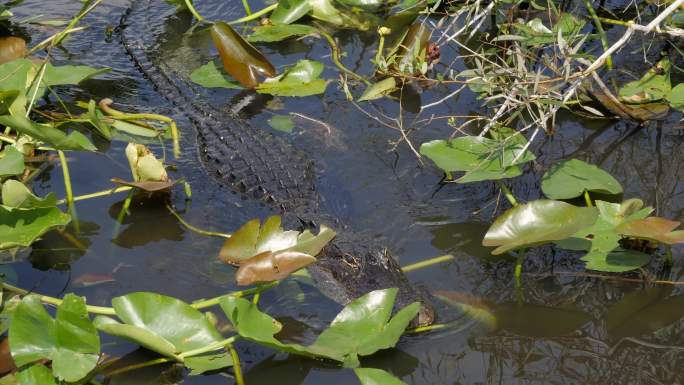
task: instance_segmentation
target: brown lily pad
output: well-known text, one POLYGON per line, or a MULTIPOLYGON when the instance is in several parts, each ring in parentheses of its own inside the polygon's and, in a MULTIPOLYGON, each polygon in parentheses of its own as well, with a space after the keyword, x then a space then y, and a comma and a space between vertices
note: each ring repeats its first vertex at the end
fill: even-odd
POLYGON ((679 221, 672 221, 664 218, 656 217, 650 217, 632 221, 620 225, 615 229, 619 234, 631 237, 653 240, 668 244, 684 243, 684 230, 673 231, 681 224, 679 221))
POLYGON ((304 253, 293 251, 285 251, 279 253, 265 252, 255 256, 247 260, 241 261, 240 266, 236 273, 236 278, 237 284, 242 286, 279 280, 287 277, 291 274, 317 261, 315 257, 304 253))
POLYGON ((149 181, 133 182, 127 181, 117 178, 112 178, 110 181, 118 185, 125 186, 133 187, 150 193, 164 191, 169 189, 179 182, 170 180, 164 181, 149 181))

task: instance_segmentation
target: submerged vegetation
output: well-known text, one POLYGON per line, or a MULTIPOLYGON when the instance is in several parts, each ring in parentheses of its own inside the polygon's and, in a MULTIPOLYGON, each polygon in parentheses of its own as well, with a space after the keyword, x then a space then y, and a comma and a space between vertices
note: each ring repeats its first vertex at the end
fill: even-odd
MULTIPOLYGON (((557 114, 565 112, 593 119, 624 119, 643 125, 684 113, 683 52, 684 0, 635 2, 638 18, 621 20, 595 2, 521 1, 479 1, 281 0, 254 12, 244 0, 245 16, 233 21, 209 21, 198 11, 201 0, 168 0, 180 13, 191 12, 196 23, 186 34, 209 31, 217 56, 189 72, 191 81, 204 88, 245 89, 274 96, 301 97, 323 94, 334 82, 354 106, 384 126, 396 129, 400 136, 393 148, 405 143, 421 165, 426 157, 443 173, 442 186, 494 182, 507 202, 482 239, 482 245, 515 259, 515 285, 521 297, 523 259, 537 247, 548 244, 578 255, 587 270, 615 274, 644 269, 657 253, 672 264, 671 245, 684 243, 680 222, 656 216, 640 197, 626 197, 617 176, 576 158, 552 163, 539 180, 543 198, 524 202, 515 193, 511 181, 527 173, 536 160, 535 139, 555 133, 557 114), (466 92, 472 92, 482 102, 481 110, 469 116, 429 117, 448 121, 448 134, 415 146, 411 139, 420 119, 404 124, 405 114, 419 115, 466 92), (326 63, 308 58, 278 69, 258 47, 303 38, 317 38, 331 49, 330 60, 340 78, 323 78, 326 63), (376 42, 371 72, 360 74, 347 67, 334 33, 346 28, 372 34, 376 42), (644 56, 656 57, 638 78, 627 80, 617 67, 615 55, 640 34, 662 40, 658 53, 644 52, 644 56), (465 68, 457 71, 448 64, 437 69, 445 49, 459 50, 465 68), (375 102, 398 101, 398 118, 370 112, 375 102), (420 92, 431 87, 446 87, 445 98, 423 105, 420 92), (608 25, 625 30, 619 39, 610 42, 605 30, 608 25), (247 25, 238 33, 234 25, 247 25)), ((186 368, 194 375, 230 368, 237 384, 245 383, 236 344, 243 340, 278 351, 353 369, 361 384, 403 384, 387 371, 362 366, 361 358, 395 346, 420 310, 419 302, 395 310, 398 288, 375 290, 347 304, 309 345, 279 340, 282 324, 259 308, 260 294, 288 279, 307 279, 306 267, 313 264, 336 235, 330 224, 300 231, 282 229, 281 216, 250 220, 230 235, 195 228, 166 206, 187 228, 199 234, 227 238, 217 254, 219 261, 236 267, 235 284, 255 287, 189 303, 156 293, 136 292, 111 299, 111 307, 89 306, 85 298, 69 293, 61 299, 32 293, 3 281, 1 327, 6 332, 13 366, 0 384, 105 384, 116 374, 170 362, 186 368), (152 360, 125 365, 104 353, 101 335, 124 339, 157 354, 152 360), (223 327, 210 309, 219 307, 229 324, 223 327), (53 318, 44 305, 56 308, 53 318)), ((103 2, 88 0, 70 22, 58 23, 60 31, 29 48, 23 37, 0 37, 0 178, 2 182, 0 212, 0 249, 13 255, 54 231, 72 244, 80 242, 63 229, 78 222, 74 203, 123 192, 128 194, 115 219, 122 224, 136 195, 148 195, 165 203, 170 193, 192 198, 192 186, 181 179, 174 180, 165 149, 170 141, 172 157, 181 157, 180 131, 174 119, 157 113, 118 110, 111 99, 81 101, 62 97, 60 90, 106 73, 110 68, 53 64, 52 54, 67 38, 83 30, 79 22, 103 2), (71 152, 97 152, 99 141, 128 141, 124 152, 132 174, 111 179, 111 189, 80 196, 73 195, 68 156, 71 152), (56 192, 35 196, 32 185, 49 164, 59 162, 64 180, 64 199, 58 200, 56 192), (161 159, 145 144, 161 143, 161 159)), ((521 316, 522 303, 512 303, 498 313, 471 299, 438 292, 438 297, 491 326, 521 316)), ((11 12, 22 0, 0 4, 0 21, 6 29, 19 24, 11 12)), ((268 122, 277 131, 292 132, 292 115, 275 115, 268 122)), ((573 330, 587 317, 567 313, 573 330)), ((449 327, 449 323, 408 330, 415 333, 449 327)), ((444 257, 406 268, 410 270, 450 259, 444 257)), ((546 310, 527 307, 530 319, 546 310)))

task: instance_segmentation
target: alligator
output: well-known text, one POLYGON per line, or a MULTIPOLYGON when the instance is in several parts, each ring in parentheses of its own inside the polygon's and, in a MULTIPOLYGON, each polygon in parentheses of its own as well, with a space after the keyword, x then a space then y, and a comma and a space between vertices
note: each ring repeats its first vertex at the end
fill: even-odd
MULTIPOLYGON (((338 219, 321 207, 321 199, 316 188, 316 171, 312 159, 282 139, 251 125, 236 113, 217 107, 197 96, 190 83, 164 64, 159 55, 153 55, 150 48, 163 31, 162 15, 168 14, 171 6, 167 2, 156 0, 137 0, 132 2, 122 17, 119 29, 122 42, 132 61, 160 94, 178 109, 194 125, 198 136, 199 158, 207 173, 234 192, 262 202, 283 214, 284 223, 313 228, 322 223, 339 225, 338 219)), ((394 287, 399 289, 396 304, 397 309, 419 300, 422 306, 412 325, 421 326, 432 324, 435 316, 430 295, 423 290, 412 286, 388 251, 371 240, 363 240, 350 231, 343 230, 322 252, 317 263, 309 266, 309 272, 320 292, 343 305, 373 290, 394 287)))

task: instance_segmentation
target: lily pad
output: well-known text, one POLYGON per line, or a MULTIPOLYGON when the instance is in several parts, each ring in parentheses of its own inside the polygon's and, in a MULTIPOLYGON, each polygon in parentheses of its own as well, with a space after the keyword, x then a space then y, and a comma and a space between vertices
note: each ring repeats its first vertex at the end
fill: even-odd
POLYGON ((684 83, 680 83, 672 89, 670 93, 667 97, 667 99, 671 107, 680 111, 684 112, 684 83))
MULTIPOLYGON (((101 331, 130 340, 164 356, 176 359, 195 371, 206 369, 208 361, 221 362, 231 366, 232 361, 227 361, 222 353, 216 353, 202 356, 190 361, 185 361, 179 357, 179 354, 211 345, 223 341, 222 336, 208 319, 201 312, 184 302, 174 298, 153 293, 139 292, 115 298, 111 302, 117 316, 125 323, 120 323, 108 317, 98 316, 95 320, 95 326, 101 331), (193 368, 193 363, 198 365, 193 368)), ((218 351, 222 346, 217 346, 218 351)))
POLYGON ((641 79, 627 83, 619 89, 619 99, 626 103, 637 104, 648 103, 663 100, 666 96, 670 94, 671 90, 670 74, 671 64, 668 58, 664 58, 653 67, 649 69, 645 75, 641 79))
POLYGON ((307 25, 299 24, 277 24, 273 25, 269 25, 259 26, 255 28, 253 33, 246 39, 250 42, 277 42, 285 40, 292 37, 301 36, 312 34, 317 32, 316 28, 307 25))
POLYGON ((270 19, 273 23, 280 24, 289 24, 298 20, 312 11, 313 7, 309 0, 280 0, 277 7, 271 14, 270 19))
POLYGON ((22 174, 25 168, 24 159, 24 155, 18 150, 12 146, 6 146, 4 150, 0 154, 0 178, 22 174))
POLYGON ((31 366, 16 373, 16 378, 13 384, 28 385, 60 385, 56 379, 54 378, 50 369, 45 366, 36 364, 31 366))
POLYGON ((256 87, 257 92, 267 94, 278 96, 287 96, 302 97, 324 93, 327 86, 327 82, 319 77, 324 68, 323 64, 317 61, 305 60, 300 60, 295 65, 279 76, 267 79, 256 87))
POLYGON ((39 124, 31 121, 23 116, 14 116, 6 115, 0 117, 0 124, 10 127, 18 132, 29 136, 35 139, 46 143, 60 150, 76 150, 95 151, 96 147, 84 135, 77 131, 73 131, 68 135, 62 131, 48 125, 39 124))
POLYGON ((321 357, 343 362, 346 367, 355 367, 359 365, 358 356, 370 355, 382 349, 394 347, 410 322, 418 313, 420 306, 418 302, 411 304, 397 312, 393 318, 391 315, 398 289, 391 288, 371 292, 353 301, 338 314, 327 329, 322 332, 313 344, 307 347, 296 344, 285 344, 275 339, 274 335, 280 331, 282 327, 278 322, 266 314, 259 311, 253 303, 245 299, 231 296, 222 297, 220 303, 221 307, 231 321, 239 335, 246 339, 281 350, 300 355, 321 357))
POLYGON ((554 164, 545 174, 542 179, 542 190, 546 196, 552 199, 570 199, 580 196, 586 191, 594 192, 604 194, 619 194, 623 191, 621 186, 617 180, 605 171, 595 166, 577 159, 570 159, 554 164))
POLYGON ((494 312, 498 325, 501 329, 514 334, 526 336, 541 337, 554 337, 567 335, 573 332, 591 320, 590 314, 576 309, 559 307, 552 307, 526 303, 510 302, 506 302, 496 306, 494 312))
POLYGON ((671 244, 684 243, 684 230, 673 231, 682 223, 678 221, 672 221, 664 218, 656 217, 649 217, 647 218, 634 220, 623 223, 616 227, 616 232, 622 235, 635 238, 649 239, 667 244, 671 244))
POLYGON ((291 274, 317 261, 316 257, 303 253, 290 251, 275 253, 268 251, 248 259, 241 262, 235 277, 238 285, 249 285, 274 281, 286 278, 291 274))
POLYGON ((0 206, 0 250, 18 247, 28 247, 48 231, 54 229, 64 227, 71 221, 71 217, 55 207, 51 207, 28 209, 23 209, 9 208, 5 206, 0 206))
POLYGON ((564 239, 574 235, 577 231, 590 226, 596 221, 597 211, 593 208, 577 207, 561 201, 547 200, 542 199, 513 207, 497 218, 489 229, 482 242, 483 246, 499 246, 491 253, 495 255, 512 250, 564 239))
POLYGON ((360 381, 362 385, 406 385, 406 383, 395 377, 389 373, 385 371, 380 369, 370 368, 355 368, 354 371, 360 381))
POLYGON ((190 78, 192 81, 206 88, 219 88, 236 89, 243 88, 237 84, 231 81, 231 80, 222 68, 218 67, 215 61, 210 61, 210 62, 200 67, 191 73, 190 78))
POLYGON ((241 36, 231 27, 227 24, 223 22, 217 22, 212 25, 211 30, 212 39, 219 52, 225 71, 235 79, 243 86, 247 88, 254 88, 259 82, 259 77, 273 77, 276 73, 275 69, 262 53, 241 36))
POLYGON ((44 198, 40 198, 36 196, 22 183, 16 180, 8 179, 2 185, 2 204, 8 208, 19 208, 23 209, 44 208, 55 207, 57 201, 54 193, 50 193, 44 198))
POLYGON ((627 294, 607 309, 605 316, 606 328, 610 336, 616 338, 639 337, 656 331, 680 320, 684 315, 684 295, 670 296, 672 288, 662 287, 653 287, 642 290, 636 290, 627 294))
POLYGON ((268 124, 273 128, 279 131, 290 133, 294 130, 295 125, 290 116, 288 115, 276 115, 268 120, 268 124))
POLYGON ((396 81, 394 77, 389 77, 387 78, 375 83, 368 87, 358 100, 359 101, 366 101, 378 99, 382 97, 390 94, 397 90, 397 85, 396 81))
POLYGON ((420 153, 429 158, 440 168, 447 173, 458 171, 466 171, 465 175, 457 180, 458 183, 466 183, 487 180, 493 180, 509 178, 521 175, 522 171, 519 165, 534 160, 535 156, 528 150, 523 151, 526 141, 521 135, 517 138, 498 140, 475 136, 468 136, 460 137, 450 141, 438 140, 423 143, 420 148, 420 153))
POLYGON ((259 219, 255 219, 248 222, 235 232, 224 244, 219 255, 220 259, 227 263, 236 264, 265 252, 281 252, 290 251, 304 253, 315 257, 331 239, 337 234, 331 229, 322 225, 318 235, 314 235, 308 230, 301 233, 294 231, 284 231, 281 225, 281 216, 271 216, 265 220, 262 227, 259 219))
POLYGON ((52 360, 52 371, 55 376, 69 382, 75 382, 85 377, 90 371, 94 369, 99 359, 100 347, 99 337, 95 328, 89 319, 84 298, 69 293, 58 307, 55 320, 50 317, 37 296, 32 295, 25 297, 15 310, 9 332, 9 338, 13 359, 19 367, 44 359, 52 360))

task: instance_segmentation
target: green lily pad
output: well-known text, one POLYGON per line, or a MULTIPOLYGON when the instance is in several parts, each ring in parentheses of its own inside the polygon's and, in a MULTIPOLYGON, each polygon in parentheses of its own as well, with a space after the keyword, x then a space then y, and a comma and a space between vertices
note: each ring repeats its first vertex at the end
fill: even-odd
POLYGON ((191 73, 190 78, 192 81, 206 88, 219 88, 236 89, 243 88, 237 84, 231 81, 231 80, 222 68, 217 66, 216 62, 212 61, 200 67, 191 73))
POLYGON ((668 58, 664 58, 648 71, 641 79, 630 82, 621 87, 618 92, 619 98, 622 102, 633 104, 638 104, 654 102, 665 99, 671 92, 670 72, 671 64, 668 58))
POLYGON ((676 109, 680 111, 684 112, 684 83, 680 83, 672 89, 669 95, 667 95, 667 100, 672 108, 676 109))
POLYGON ((362 385, 405 385, 407 384, 384 370, 372 368, 355 368, 354 371, 360 381, 362 385))
POLYGON ((229 296, 221 298, 220 305, 241 337, 283 351, 300 355, 326 358, 342 362, 348 367, 358 367, 358 356, 371 355, 379 350, 394 347, 410 322, 418 313, 420 304, 416 302, 400 310, 394 317, 390 318, 398 290, 391 288, 371 292, 353 301, 340 312, 327 329, 322 332, 313 344, 307 347, 296 344, 285 344, 275 339, 274 335, 280 331, 282 327, 280 323, 266 314, 259 311, 255 304, 245 299, 229 296))
POLYGON ((305 60, 300 60, 292 67, 279 76, 267 79, 256 87, 257 92, 267 94, 278 96, 286 96, 301 97, 320 94, 324 93, 327 86, 327 82, 319 77, 324 68, 323 64, 317 61, 305 60))
POLYGON ((542 179, 542 190, 546 196, 552 199, 570 199, 580 196, 586 191, 594 192, 604 194, 619 194, 623 191, 621 186, 618 181, 605 171, 595 166, 577 159, 570 159, 554 164, 545 174, 542 179))
POLYGON ((96 148, 84 135, 77 131, 73 131, 68 135, 62 131, 48 125, 39 124, 31 121, 23 116, 14 116, 6 115, 0 117, 0 124, 10 127, 18 132, 29 136, 35 139, 46 143, 60 150, 76 150, 95 151, 96 148))
POLYGON ((0 91, 0 115, 4 115, 9 113, 12 105, 21 93, 17 90, 10 90, 8 91, 0 91))
POLYGON ((26 185, 16 180, 11 179, 6 181, 2 184, 2 204, 8 208, 17 208, 26 209, 55 207, 57 200, 54 193, 50 193, 44 198, 40 198, 36 196, 30 191, 26 185))
POLYGON ((652 240, 668 244, 684 243, 684 230, 673 231, 682 223, 678 221, 673 221, 658 217, 649 217, 647 218, 634 220, 622 223, 616 227, 616 232, 622 235, 630 237, 652 240))
POLYGON ((185 361, 179 358, 179 354, 220 342, 224 339, 213 325, 201 312, 184 302, 174 298, 153 293, 139 292, 115 298, 111 302, 117 315, 124 323, 120 323, 111 318, 103 316, 96 317, 94 322, 96 327, 103 332, 130 340, 160 354, 180 361, 196 372, 200 372, 215 363, 219 362, 233 364, 226 361, 223 353, 206 354, 189 361, 185 361))
POLYGON ((313 7, 309 0, 279 0, 277 8, 270 14, 270 19, 273 23, 280 24, 290 24, 308 14, 312 11, 313 7))
POLYGON ((307 25, 299 24, 276 24, 274 25, 269 25, 259 26, 255 28, 253 33, 246 39, 250 42, 277 42, 285 40, 292 37, 312 34, 317 32, 316 28, 307 25))
POLYGON ((466 171, 465 175, 456 181, 460 183, 466 183, 487 180, 493 180, 509 178, 519 176, 522 172, 520 165, 535 159, 534 155, 528 149, 523 152, 526 142, 523 136, 517 135, 503 140, 497 140, 475 136, 468 136, 460 137, 450 141, 438 140, 423 143, 420 148, 420 153, 429 158, 440 168, 447 173, 458 171, 466 171))
POLYGON ((24 155, 18 150, 12 146, 6 146, 4 150, 0 154, 0 178, 22 174, 25 168, 24 159, 24 155))
POLYGON ((50 369, 45 366, 36 364, 29 367, 20 371, 16 374, 16 378, 14 384, 27 385, 60 385, 56 379, 54 378, 50 369))
POLYGON ((512 250, 564 239, 573 235, 579 230, 590 226, 596 221, 597 212, 594 208, 577 207, 561 201, 547 200, 542 199, 513 207, 497 218, 489 229, 482 242, 483 246, 499 246, 491 253, 495 255, 512 250))
POLYGON ((23 209, 9 208, 5 206, 0 206, 0 250, 18 247, 28 247, 49 230, 64 227, 71 221, 71 217, 55 207, 49 207, 29 209, 23 209))
POLYGON ((58 306, 55 320, 50 317, 37 296, 32 295, 25 297, 15 310, 9 332, 9 340, 13 359, 18 367, 44 359, 52 360, 52 371, 55 376, 69 382, 75 382, 85 377, 90 371, 94 369, 99 359, 100 347, 99 337, 95 328, 88 317, 84 298, 69 293, 64 299, 62 304, 58 306))
POLYGON ((268 120, 268 124, 273 128, 279 131, 290 133, 294 130, 295 125, 292 119, 289 115, 276 115, 268 120))
POLYGON ((359 102, 364 101, 375 100, 390 94, 397 90, 397 85, 396 81, 394 77, 389 77, 369 86, 361 96, 358 100, 359 102))

